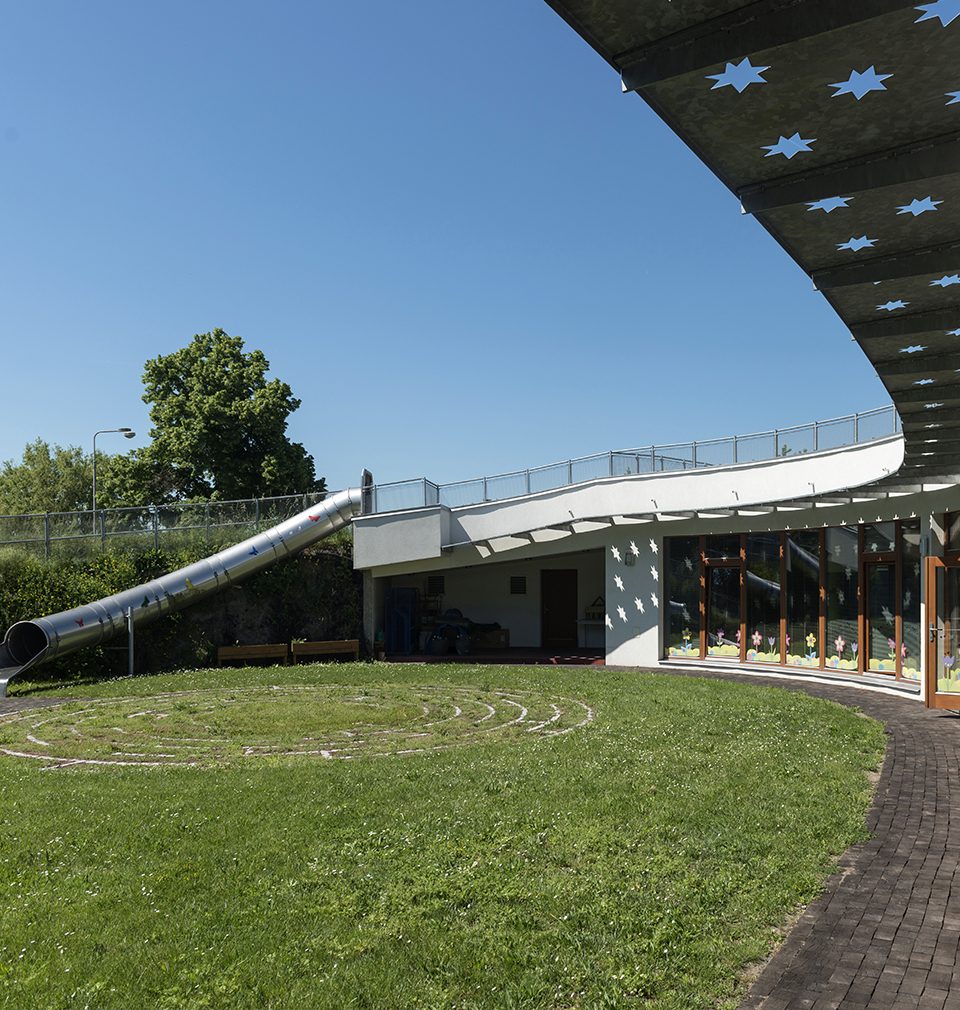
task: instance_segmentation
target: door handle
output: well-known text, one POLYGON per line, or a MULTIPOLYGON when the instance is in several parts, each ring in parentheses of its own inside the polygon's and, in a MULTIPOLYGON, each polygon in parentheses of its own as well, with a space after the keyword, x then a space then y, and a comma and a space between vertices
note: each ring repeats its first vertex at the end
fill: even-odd
POLYGON ((929 640, 933 642, 936 638, 939 630, 937 625, 931 624, 929 627, 929 640))

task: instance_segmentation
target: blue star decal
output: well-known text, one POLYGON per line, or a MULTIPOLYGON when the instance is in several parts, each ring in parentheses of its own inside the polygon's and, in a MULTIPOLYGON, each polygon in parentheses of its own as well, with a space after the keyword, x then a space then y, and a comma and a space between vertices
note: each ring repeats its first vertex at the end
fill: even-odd
POLYGON ((900 353, 904 353, 911 354, 926 350, 926 345, 911 345, 907 347, 901 348, 900 353))
POLYGON ((707 75, 707 79, 711 79, 716 82, 710 90, 714 90, 727 86, 732 86, 738 93, 742 93, 750 84, 762 84, 769 83, 760 75, 771 67, 768 66, 753 66, 750 62, 749 57, 745 57, 739 64, 726 63, 724 73, 713 75, 707 75))
POLYGON ((791 137, 787 138, 781 135, 777 143, 773 145, 766 145, 762 148, 768 152, 765 157, 782 155, 789 160, 799 153, 804 152, 809 152, 813 149, 809 145, 816 142, 816 138, 803 139, 797 132, 791 137))
POLYGON ((808 211, 816 211, 821 210, 828 214, 837 209, 842 208, 847 208, 849 203, 854 197, 845 197, 837 196, 822 199, 814 202, 808 202, 808 211))
POLYGON ((887 303, 881 304, 876 307, 879 312, 881 310, 891 312, 903 308, 911 304, 901 299, 888 301, 887 303))
POLYGON ((899 207, 897 213, 900 215, 909 213, 915 217, 924 213, 937 210, 938 205, 944 202, 941 200, 934 200, 929 196, 922 200, 914 198, 910 204, 899 207))
POLYGON ((955 274, 953 275, 946 275, 930 282, 930 286, 939 286, 943 288, 954 285, 960 284, 960 274, 955 274))
POLYGON ((842 250, 859 251, 864 248, 872 248, 878 240, 869 238, 865 235, 858 238, 852 237, 846 242, 837 245, 838 250, 842 250))
POLYGON ((844 94, 852 94, 858 101, 871 91, 886 91, 886 87, 882 82, 894 75, 890 74, 878 75, 873 65, 863 72, 852 70, 847 81, 830 84, 829 87, 837 89, 832 97, 838 97, 844 94))
POLYGON ((939 19, 943 27, 947 26, 960 16, 960 0, 934 0, 934 2, 918 5, 915 10, 924 11, 922 16, 917 19, 915 23, 933 19, 939 19))
POLYGON ((954 91, 956 92, 945 93, 945 96, 952 99, 945 104, 947 105, 960 104, 960 91, 954 91))

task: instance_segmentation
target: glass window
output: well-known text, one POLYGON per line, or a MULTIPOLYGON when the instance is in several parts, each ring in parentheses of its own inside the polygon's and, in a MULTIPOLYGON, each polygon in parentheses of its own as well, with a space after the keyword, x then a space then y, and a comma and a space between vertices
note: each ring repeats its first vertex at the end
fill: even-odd
POLYGON ((665 540, 666 554, 667 595, 669 602, 666 642, 668 656, 696 658, 700 656, 700 566, 699 537, 672 537, 665 540))
POLYGON ((746 550, 746 576, 747 598, 746 630, 747 636, 747 661, 780 663, 781 655, 780 628, 780 604, 781 596, 780 573, 780 557, 781 535, 777 533, 748 534, 746 550))
POLYGON ((948 513, 945 517, 946 549, 951 552, 960 551, 960 513, 948 513))
POLYGON ((824 645, 826 667, 857 672, 860 645, 858 630, 858 531, 856 527, 828 528, 825 532, 826 570, 826 641, 824 645))
POLYGON ((706 536, 705 556, 710 559, 736 561, 740 559, 740 537, 738 534, 724 535, 706 536))
POLYGON ((707 568, 707 605, 708 609, 707 636, 707 656, 739 659, 741 634, 741 574, 739 565, 718 565, 707 568))
POLYGON ((920 573, 921 569, 920 550, 920 527, 919 518, 901 522, 902 577, 901 598, 902 633, 901 638, 901 677, 919 682, 921 674, 921 644, 922 640, 920 618, 920 573))
POLYGON ((895 551, 896 547, 895 538, 895 522, 886 522, 868 523, 863 525, 863 549, 865 554, 889 553, 895 551))
POLYGON ((786 533, 787 592, 787 663, 791 665, 819 667, 820 648, 819 635, 819 531, 799 531, 786 533))
POLYGON ((865 565, 864 573, 865 579, 867 638, 865 645, 867 662, 866 669, 877 672, 894 673, 896 669, 895 611, 897 606, 896 595, 896 571, 894 562, 872 562, 865 565))

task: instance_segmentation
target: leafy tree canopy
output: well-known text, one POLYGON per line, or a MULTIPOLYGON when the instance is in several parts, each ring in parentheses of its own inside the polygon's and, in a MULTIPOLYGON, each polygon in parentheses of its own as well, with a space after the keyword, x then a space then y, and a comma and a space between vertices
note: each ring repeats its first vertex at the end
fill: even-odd
POLYGON ((245 351, 242 337, 232 337, 220 328, 195 336, 186 347, 145 363, 143 400, 150 405, 152 444, 116 460, 104 482, 104 494, 129 503, 164 502, 179 499, 234 499, 277 495, 325 489, 323 480, 316 477, 313 460, 301 443, 291 442, 286 433, 288 416, 301 405, 286 382, 265 377, 270 364, 261 350, 245 351))
POLYGON ((0 514, 9 515, 29 513, 71 511, 91 508, 92 474, 91 457, 78 447, 52 445, 38 438, 24 447, 21 461, 6 460, 0 467, 0 514))

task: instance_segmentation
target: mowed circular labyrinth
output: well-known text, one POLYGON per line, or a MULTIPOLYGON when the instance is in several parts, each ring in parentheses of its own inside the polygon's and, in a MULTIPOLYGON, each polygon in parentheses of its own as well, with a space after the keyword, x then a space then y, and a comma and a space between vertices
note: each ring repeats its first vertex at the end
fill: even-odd
POLYGON ((75 702, 0 716, 0 754, 60 766, 76 765, 187 766, 262 759, 341 759, 409 755, 498 740, 518 741, 560 736, 588 725, 594 714, 588 703, 546 693, 432 685, 388 685, 363 687, 336 685, 290 685, 184 691, 145 697, 75 702))

